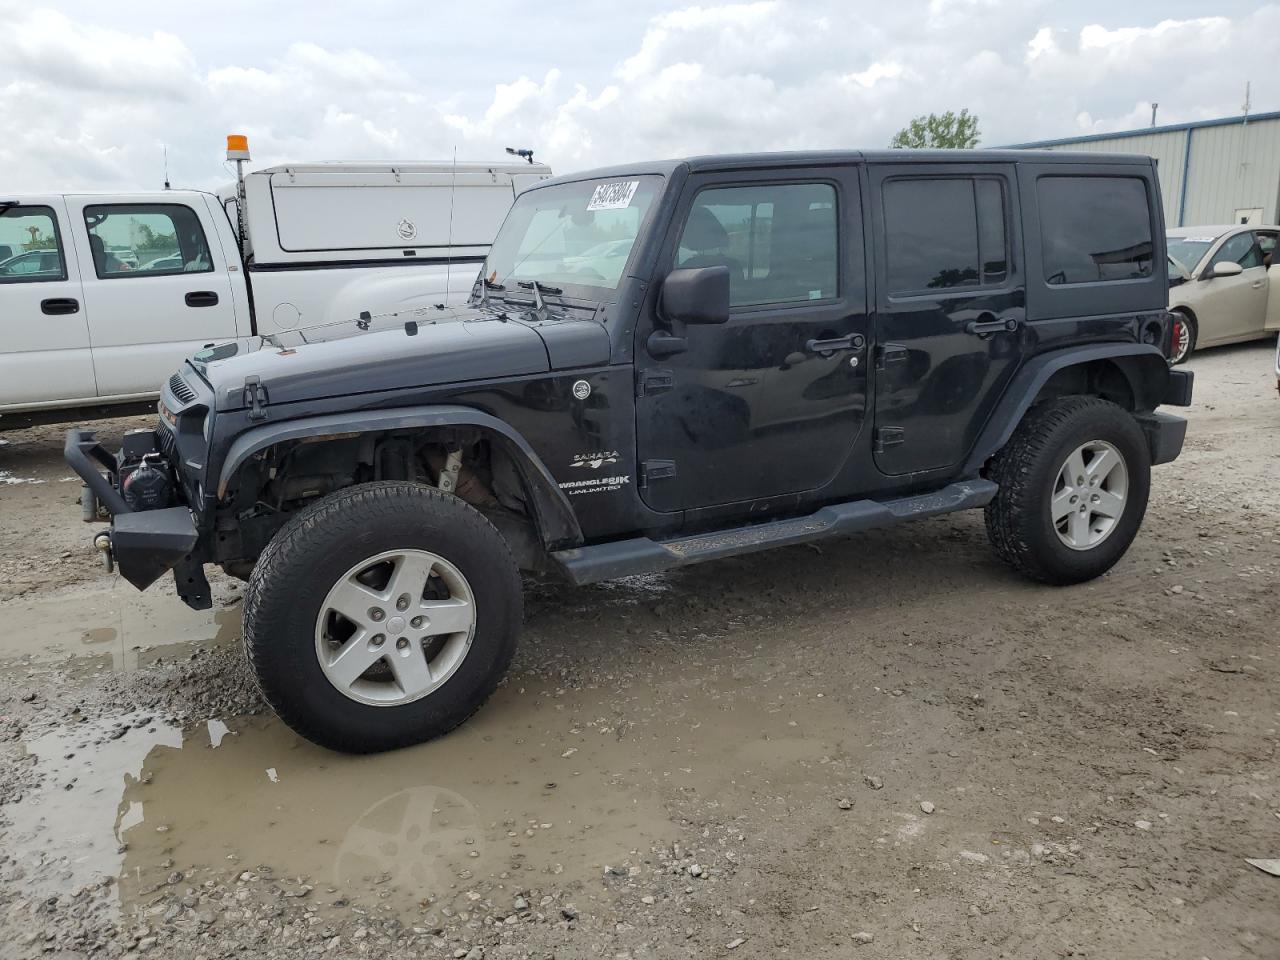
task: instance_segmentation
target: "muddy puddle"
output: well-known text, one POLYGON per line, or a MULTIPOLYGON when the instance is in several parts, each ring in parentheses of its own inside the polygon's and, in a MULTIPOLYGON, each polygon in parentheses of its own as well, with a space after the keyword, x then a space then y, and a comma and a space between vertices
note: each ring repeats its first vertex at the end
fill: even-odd
POLYGON ((442 740, 389 754, 356 758, 327 752, 300 739, 273 717, 218 718, 182 731, 137 715, 49 735, 27 745, 45 779, 42 787, 8 810, 14 823, 5 840, 34 881, 50 892, 63 892, 105 876, 115 877, 122 907, 145 906, 175 870, 193 887, 209 879, 226 882, 245 872, 297 892, 307 885, 315 909, 361 905, 419 919, 444 906, 463 909, 476 890, 570 889, 586 903, 602 894, 605 869, 650 860, 653 847, 680 838, 679 819, 693 811, 772 804, 781 792, 826 796, 848 764, 839 762, 852 722, 831 700, 761 702, 732 682, 694 685, 683 680, 574 690, 522 685, 516 676, 468 724, 442 740))
POLYGON ((71 659, 85 659, 89 664, 127 672, 149 661, 159 648, 200 642, 227 643, 239 637, 241 615, 239 603, 206 611, 192 611, 175 598, 171 589, 157 588, 142 593, 118 578, 108 584, 72 587, 54 592, 0 602, 0 665, 51 663, 71 659))

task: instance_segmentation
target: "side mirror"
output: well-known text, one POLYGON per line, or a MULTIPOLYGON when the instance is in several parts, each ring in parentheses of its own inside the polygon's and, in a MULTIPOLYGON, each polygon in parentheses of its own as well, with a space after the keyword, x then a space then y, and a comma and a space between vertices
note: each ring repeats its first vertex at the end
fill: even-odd
POLYGON ((1244 271, 1240 264, 1233 261, 1220 261, 1215 263, 1205 278, 1238 276, 1244 271))
POLYGON ((662 312, 667 319, 688 324, 722 324, 730 319, 730 273, 727 265, 698 268, 685 268, 673 270, 664 280, 662 290, 662 312))

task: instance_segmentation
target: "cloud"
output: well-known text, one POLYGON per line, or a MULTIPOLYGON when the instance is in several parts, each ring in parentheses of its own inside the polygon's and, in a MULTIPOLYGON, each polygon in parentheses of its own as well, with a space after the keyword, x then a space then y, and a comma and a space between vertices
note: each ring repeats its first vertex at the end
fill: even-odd
MULTIPOLYGON (((992 144, 1141 125, 1157 99, 1165 122, 1231 114, 1239 109, 1246 77, 1256 79, 1255 110, 1280 107, 1269 80, 1280 57, 1280 6, 1266 3, 1234 16, 1205 16, 1182 0, 1165 0, 1160 21, 1125 7, 1084 0, 1069 12, 1041 0, 931 0, 928 7, 819 0, 781 0, 693 5, 655 12, 639 31, 608 31, 569 16, 537 44, 515 43, 519 30, 434 41, 429 53, 393 56, 366 33, 341 44, 255 41, 252 54, 207 50, 198 31, 180 29, 181 14, 164 20, 165 30, 141 30, 0 0, 5 37, 0 47, 0 167, 8 191, 155 188, 167 145, 174 183, 209 188, 230 178, 220 156, 225 133, 247 133, 258 165, 313 159, 386 159, 493 158, 506 146, 531 146, 559 171, 660 156, 740 150, 881 146, 915 114, 967 107, 980 117, 984 143, 992 144), (484 84, 460 86, 456 66, 462 57, 485 57, 484 84), (596 68, 574 67, 571 52, 593 43, 596 68)), ((420 24, 421 6, 380 0, 379 23, 420 24)))

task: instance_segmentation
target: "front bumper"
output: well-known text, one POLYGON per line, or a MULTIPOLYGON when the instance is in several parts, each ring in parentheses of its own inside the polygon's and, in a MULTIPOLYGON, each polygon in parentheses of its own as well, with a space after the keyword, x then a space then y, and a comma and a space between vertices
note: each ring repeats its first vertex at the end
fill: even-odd
POLYGON ((118 491, 119 463, 96 439, 93 431, 77 427, 68 431, 64 447, 64 456, 69 465, 85 483, 90 494, 111 513, 110 551, 124 578, 141 591, 172 569, 180 598, 195 609, 207 609, 211 604, 209 587, 201 565, 192 555, 199 541, 199 534, 189 507, 183 506, 133 512, 118 491))

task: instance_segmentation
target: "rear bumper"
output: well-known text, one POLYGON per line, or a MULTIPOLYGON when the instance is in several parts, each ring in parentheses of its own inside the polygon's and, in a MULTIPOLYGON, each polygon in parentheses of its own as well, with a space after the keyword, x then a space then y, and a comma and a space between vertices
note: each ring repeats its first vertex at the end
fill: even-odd
POLYGON ((191 511, 185 506, 143 511, 132 511, 118 491, 118 462, 96 439, 93 431, 77 427, 67 432, 64 450, 66 462, 84 482, 98 502, 113 516, 109 536, 111 553, 123 577, 140 590, 145 589, 170 570, 174 570, 179 596, 190 606, 202 610, 211 605, 208 585, 199 562, 191 558, 200 537, 191 511))
POLYGON ((1155 411, 1135 416, 1146 437, 1151 454, 1152 466, 1171 462, 1180 455, 1185 439, 1187 424, 1185 419, 1161 412, 1155 411))

